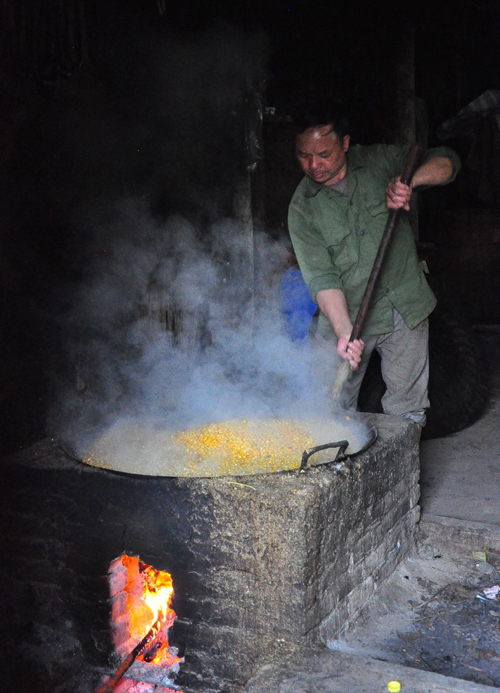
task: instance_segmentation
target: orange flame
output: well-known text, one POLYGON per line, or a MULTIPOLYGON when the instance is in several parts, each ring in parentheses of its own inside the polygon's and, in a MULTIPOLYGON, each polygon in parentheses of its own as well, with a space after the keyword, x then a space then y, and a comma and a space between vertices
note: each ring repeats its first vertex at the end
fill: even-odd
POLYGON ((155 636, 142 653, 136 659, 167 667, 179 662, 180 658, 170 652, 168 640, 168 630, 173 624, 176 618, 176 613, 171 607, 171 603, 174 592, 171 574, 158 570, 142 562, 137 558, 125 554, 120 557, 120 561, 127 571, 127 583, 123 590, 127 593, 127 617, 129 636, 137 644, 156 626, 155 636))
MULTIPOLYGON (((148 565, 140 563, 140 570, 144 578, 143 598, 153 615, 152 621, 146 629, 144 636, 157 621, 161 621, 156 638, 162 642, 154 657, 148 661, 166 666, 171 666, 180 659, 170 653, 168 641, 168 630, 173 624, 176 618, 175 612, 170 605, 174 593, 171 575, 164 571, 159 571, 148 565)), ((139 655, 138 659, 144 659, 147 653, 139 655)))

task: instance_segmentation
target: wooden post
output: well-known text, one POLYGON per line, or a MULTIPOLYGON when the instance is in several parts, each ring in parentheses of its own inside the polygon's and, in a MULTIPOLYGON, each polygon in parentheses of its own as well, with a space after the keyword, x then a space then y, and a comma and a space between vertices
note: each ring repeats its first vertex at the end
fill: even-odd
MULTIPOLYGON (((388 133, 388 141, 397 144, 405 145, 417 142, 417 126, 416 122, 417 106, 415 92, 415 24, 414 7, 407 6, 404 12, 397 11, 393 30, 394 34, 394 54, 395 68, 394 73, 395 95, 388 133)), ((414 236, 417 240, 419 236, 418 223, 418 201, 414 200, 410 214, 410 222, 414 236)))
POLYGON ((408 7, 403 14, 399 14, 395 28, 394 54, 395 62, 395 97, 391 127, 390 141, 397 144, 408 144, 416 141, 416 113, 415 90, 415 31, 413 11, 408 7))
POLYGON ((249 169, 247 173, 241 180, 236 193, 235 207, 237 228, 237 233, 239 233, 242 239, 241 249, 244 249, 245 260, 238 269, 239 273, 238 280, 244 288, 242 294, 243 306, 248 318, 251 321, 252 329, 254 324, 255 308, 255 263, 254 240, 254 225, 252 209, 252 199, 251 172, 249 169))

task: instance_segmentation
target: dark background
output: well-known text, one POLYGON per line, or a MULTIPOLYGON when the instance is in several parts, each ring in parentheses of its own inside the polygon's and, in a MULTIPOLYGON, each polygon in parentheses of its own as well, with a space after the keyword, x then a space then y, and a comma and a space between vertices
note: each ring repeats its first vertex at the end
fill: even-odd
MULTIPOLYGON (((284 233, 283 211, 290 183, 300 176, 286 144, 290 137, 286 117, 297 100, 316 94, 333 94, 352 114, 354 142, 401 141, 401 102, 407 83, 418 102, 417 132, 430 145, 442 144, 436 134, 437 127, 486 90, 499 87, 500 13, 494 0, 457 3, 436 0, 404 4, 390 1, 308 2, 206 1, 162 4, 160 0, 81 0, 44 2, 4 0, 2 10, 0 134, 2 145, 1 247, 0 251, 1 327, 0 453, 18 449, 46 435, 45 418, 47 404, 57 396, 46 377, 47 365, 64 359, 61 346, 65 325, 58 319, 65 305, 65 286, 78 285, 95 253, 95 229, 80 223, 81 210, 127 196, 140 196, 159 221, 174 213, 182 214, 202 229, 211 221, 234 214, 235 181, 249 163, 248 137, 256 102, 275 109, 275 117, 264 122, 254 204, 270 234, 284 233)), ((480 198, 474 174, 465 168, 455 185, 428 193, 421 213, 420 236, 432 241, 442 213, 452 213, 454 225, 463 209, 496 215, 497 201, 480 198)), ((463 137, 446 141, 467 161, 472 139, 463 137)), ((473 303, 468 316, 472 322, 499 322, 494 312, 487 318, 474 312, 473 303)), ((491 275, 498 272, 498 263, 487 268, 491 275)))

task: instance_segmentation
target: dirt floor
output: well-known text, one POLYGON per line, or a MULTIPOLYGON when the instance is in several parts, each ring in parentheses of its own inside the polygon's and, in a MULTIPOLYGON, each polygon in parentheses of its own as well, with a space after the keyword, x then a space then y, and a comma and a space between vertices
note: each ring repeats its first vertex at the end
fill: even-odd
POLYGON ((441 438, 423 441, 421 445, 421 504, 423 515, 432 515, 500 525, 500 327, 498 331, 477 331, 478 347, 484 355, 484 366, 490 377, 490 400, 481 418, 471 426, 455 434, 441 438))
POLYGON ((500 687, 500 595, 489 600, 482 590, 500 585, 500 427, 499 416, 500 384, 500 331, 477 332, 486 355, 485 367, 491 375, 491 399, 481 419, 468 428, 445 438, 423 441, 421 445, 422 477, 422 509, 421 532, 418 552, 406 559, 379 591, 376 597, 360 616, 354 629, 341 641, 330 643, 332 649, 355 654, 360 654, 489 686, 500 687))
POLYGON ((500 687, 500 598, 488 599, 483 590, 500 584, 500 533, 477 525, 473 528, 462 522, 452 524, 443 530, 443 524, 423 521, 418 552, 407 558, 381 588, 373 600, 360 616, 355 627, 343 640, 330 643, 331 649, 368 656, 378 659, 495 687, 500 687))

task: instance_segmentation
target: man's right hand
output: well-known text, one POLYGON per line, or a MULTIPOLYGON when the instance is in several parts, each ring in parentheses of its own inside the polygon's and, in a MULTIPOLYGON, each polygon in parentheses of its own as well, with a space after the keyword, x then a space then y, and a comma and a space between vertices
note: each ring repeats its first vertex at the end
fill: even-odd
POLYGON ((341 358, 349 361, 350 368, 353 370, 357 369, 359 365, 364 347, 364 342, 360 340, 349 341, 349 335, 345 335, 338 338, 337 347, 337 353, 341 358))

